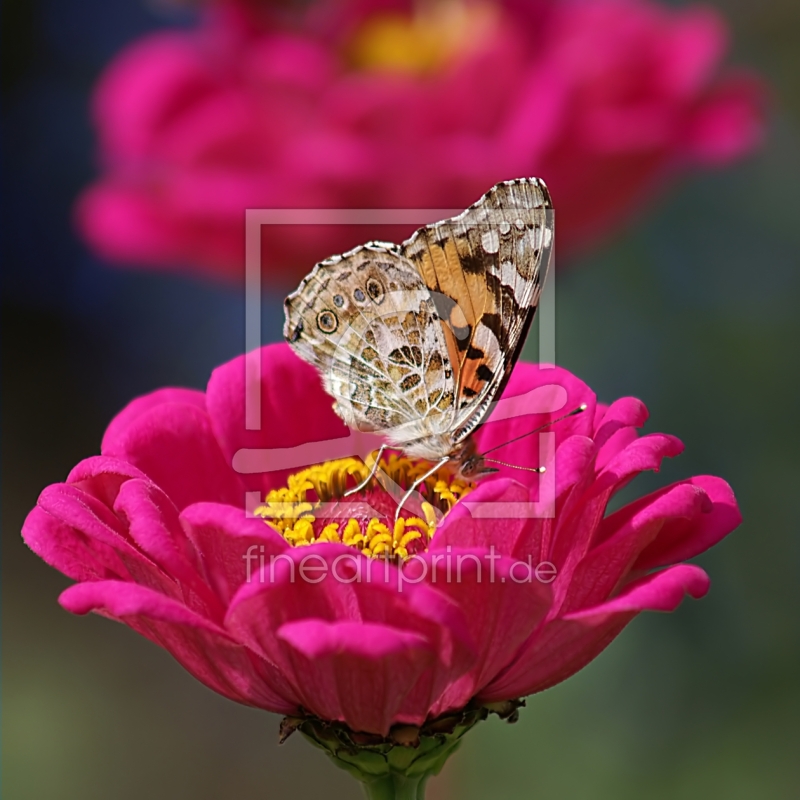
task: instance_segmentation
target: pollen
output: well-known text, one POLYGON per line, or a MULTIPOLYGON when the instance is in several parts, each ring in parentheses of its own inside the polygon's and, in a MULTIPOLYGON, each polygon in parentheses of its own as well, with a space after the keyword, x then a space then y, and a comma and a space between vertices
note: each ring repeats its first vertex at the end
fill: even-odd
POLYGON ((441 520, 457 502, 473 489, 474 485, 458 479, 444 466, 419 486, 416 506, 403 510, 395 522, 394 516, 398 501, 415 480, 432 468, 429 462, 394 454, 380 460, 379 469, 364 489, 345 498, 345 493, 363 482, 370 475, 370 469, 361 459, 349 458, 330 461, 310 467, 289 476, 286 486, 269 492, 264 503, 253 512, 274 528, 293 546, 303 546, 323 542, 339 543, 355 548, 367 556, 401 561, 426 550, 441 520))

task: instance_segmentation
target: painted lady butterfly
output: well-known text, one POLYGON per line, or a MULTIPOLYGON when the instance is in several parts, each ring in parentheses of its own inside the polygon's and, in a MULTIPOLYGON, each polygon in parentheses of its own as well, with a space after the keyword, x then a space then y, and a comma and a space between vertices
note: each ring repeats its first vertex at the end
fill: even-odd
POLYGON ((543 181, 532 178, 501 182, 460 215, 419 229, 402 245, 374 241, 319 263, 286 300, 284 336, 297 354, 320 371, 325 389, 335 399, 334 410, 353 429, 377 432, 408 455, 437 462, 434 469, 451 460, 465 479, 494 471, 477 452, 472 437, 507 382, 534 315, 550 259, 554 233, 552 203, 543 181))

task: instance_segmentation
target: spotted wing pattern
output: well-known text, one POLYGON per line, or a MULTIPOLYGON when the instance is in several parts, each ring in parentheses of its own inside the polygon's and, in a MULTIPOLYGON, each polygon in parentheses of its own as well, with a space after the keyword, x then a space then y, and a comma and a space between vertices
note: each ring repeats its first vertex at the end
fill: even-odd
POLYGON ((537 179, 519 179, 498 184, 458 217, 433 224, 417 231, 403 246, 403 252, 422 275, 440 314, 451 359, 456 366, 455 416, 452 433, 454 443, 460 442, 475 430, 506 383, 520 350, 538 304, 553 242, 553 214, 549 193, 544 183, 537 179))
POLYGON ((421 228, 401 246, 375 241, 319 263, 286 300, 285 338, 301 358, 318 367, 326 390, 335 398, 335 409, 350 428, 379 431, 414 454, 434 458, 450 454, 478 427, 506 383, 536 309, 553 241, 552 205, 544 183, 534 178, 500 183, 459 216, 421 228))
POLYGON ((451 418, 455 383, 436 309, 422 278, 394 244, 373 242, 319 263, 287 300, 284 335, 298 354, 319 369, 325 389, 335 400, 335 410, 351 429, 383 431, 400 443, 414 437, 420 419, 451 418))

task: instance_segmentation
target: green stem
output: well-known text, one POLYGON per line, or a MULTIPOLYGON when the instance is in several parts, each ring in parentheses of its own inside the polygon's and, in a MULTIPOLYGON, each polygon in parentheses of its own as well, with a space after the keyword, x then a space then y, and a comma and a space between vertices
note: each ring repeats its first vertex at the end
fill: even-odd
POLYGON ((363 784, 368 800, 425 800, 425 786, 429 775, 405 776, 394 772, 363 784))
POLYGON ((393 726, 387 736, 354 732, 342 723, 327 721, 311 716, 285 717, 281 725, 281 741, 297 729, 312 745, 323 750, 339 768, 344 769, 363 784, 367 800, 424 800, 426 783, 429 777, 439 774, 446 761, 460 745, 463 736, 490 712, 514 722, 522 701, 507 701, 502 703, 479 706, 475 705, 436 719, 420 727, 399 723, 393 726))

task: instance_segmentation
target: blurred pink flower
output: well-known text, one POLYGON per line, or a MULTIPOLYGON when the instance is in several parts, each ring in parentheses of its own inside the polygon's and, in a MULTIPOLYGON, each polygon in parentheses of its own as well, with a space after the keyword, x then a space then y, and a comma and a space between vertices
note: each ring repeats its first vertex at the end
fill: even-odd
MULTIPOLYGON (((269 13, 262 4, 227 1, 214 4, 196 29, 153 34, 124 49, 101 77, 94 99, 94 116, 99 136, 102 175, 79 199, 76 221, 85 239, 103 258, 142 265, 183 267, 241 279, 244 267, 244 210, 250 208, 463 208, 500 180, 535 174, 545 179, 555 199, 562 252, 572 251, 618 227, 637 205, 677 171, 728 163, 755 148, 763 133, 763 85, 750 74, 720 68, 727 45, 726 25, 718 13, 705 7, 672 8, 652 0, 496 0, 430 0, 359 0, 313 3, 304 11, 269 13)), ((316 261, 372 237, 398 241, 412 231, 401 227, 263 226, 265 275, 274 282, 292 283, 316 261)))
MULTIPOLYGON (((44 560, 78 582, 61 595, 62 606, 75 613, 96 612, 126 624, 164 648, 204 684, 235 701, 286 714, 303 712, 346 723, 353 730, 385 735, 396 722, 418 725, 450 710, 526 696, 562 681, 589 662, 642 610, 673 611, 684 596, 701 597, 709 580, 700 567, 679 563, 711 547, 741 522, 731 487, 717 477, 700 476, 672 484, 607 515, 608 500, 636 475, 681 452, 682 444, 672 436, 636 434, 648 414, 642 402, 628 397, 604 407, 587 386, 564 369, 518 364, 504 396, 542 392, 560 396, 567 408, 586 403, 587 411, 554 424, 555 448, 547 474, 554 475, 555 518, 508 514, 495 503, 523 504, 539 499, 539 475, 504 468, 455 502, 434 531, 406 516, 399 530, 422 532, 424 546, 409 560, 374 558, 379 546, 368 535, 379 528, 358 511, 366 498, 373 508, 395 508, 381 487, 340 502, 338 518, 358 533, 350 541, 305 509, 305 540, 245 512, 245 496, 284 501, 300 489, 286 490, 287 472, 243 471, 254 450, 264 453, 347 436, 315 372, 281 343, 248 356, 261 360, 262 431, 245 430, 245 356, 216 369, 205 392, 166 388, 135 400, 110 423, 99 455, 79 463, 64 483, 46 487, 24 525, 23 538, 44 560), (519 563, 546 566, 536 580, 519 563), (453 580, 446 560, 460 564, 453 580), (486 578, 490 552, 495 567, 486 578)), ((557 415, 539 413, 488 423, 478 436, 481 449, 503 442, 557 415)), ((531 436, 508 447, 504 457, 518 465, 538 464, 538 445, 531 436)), ((338 503, 349 472, 330 464, 330 474, 339 476, 316 498, 338 503)), ((426 493, 431 502, 442 502, 455 483, 426 493)), ((395 474, 411 468, 404 458, 395 463, 395 474)))

